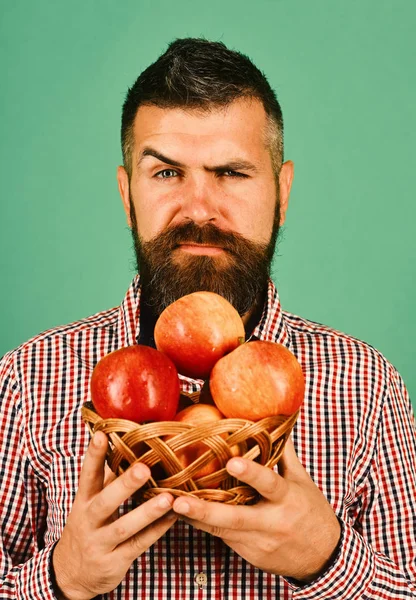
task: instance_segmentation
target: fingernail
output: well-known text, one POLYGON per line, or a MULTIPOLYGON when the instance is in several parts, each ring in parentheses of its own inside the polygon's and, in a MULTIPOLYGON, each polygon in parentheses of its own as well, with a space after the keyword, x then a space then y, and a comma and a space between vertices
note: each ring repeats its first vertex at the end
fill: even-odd
POLYGON ((142 479, 144 476, 145 475, 143 465, 139 463, 136 463, 138 464, 134 464, 131 468, 132 470, 132 474, 135 479, 142 479))
POLYGON ((240 475, 244 472, 245 468, 245 466, 244 462, 238 459, 235 459, 230 462, 228 466, 228 469, 231 474, 240 475))
POLYGON ((157 502, 159 507, 165 509, 165 508, 169 508, 171 506, 171 502, 169 498, 166 496, 160 496, 157 502))
POLYGON ((99 435, 96 433, 95 433, 92 438, 92 445, 96 448, 100 448, 102 444, 102 442, 99 435))
POLYGON ((190 509, 190 504, 189 506, 188 502, 184 501, 185 502, 181 502, 175 509, 175 511, 181 514, 185 514, 189 513, 190 509))

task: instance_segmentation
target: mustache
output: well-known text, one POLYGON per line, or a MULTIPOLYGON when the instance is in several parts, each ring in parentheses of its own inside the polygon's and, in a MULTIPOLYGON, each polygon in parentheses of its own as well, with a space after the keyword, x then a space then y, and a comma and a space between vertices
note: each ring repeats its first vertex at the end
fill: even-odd
MULTIPOLYGON (((203 226, 198 226, 193 220, 179 225, 172 226, 161 233, 152 240, 143 245, 151 244, 153 248, 159 247, 168 251, 174 250, 182 244, 191 243, 218 246, 236 256, 241 256, 241 253, 247 249, 247 246, 252 244, 259 247, 259 244, 251 243, 240 234, 235 232, 223 230, 212 223, 208 223, 203 226)), ((264 245, 261 249, 266 250, 267 244, 264 245)))

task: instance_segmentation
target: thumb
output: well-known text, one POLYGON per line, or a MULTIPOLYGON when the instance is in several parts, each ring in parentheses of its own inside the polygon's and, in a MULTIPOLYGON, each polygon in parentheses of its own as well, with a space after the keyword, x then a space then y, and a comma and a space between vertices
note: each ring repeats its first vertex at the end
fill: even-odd
POLYGON ((282 456, 278 464, 278 469, 279 473, 283 478, 292 479, 296 479, 303 478, 307 474, 303 466, 300 462, 296 453, 291 437, 289 437, 286 442, 282 456))

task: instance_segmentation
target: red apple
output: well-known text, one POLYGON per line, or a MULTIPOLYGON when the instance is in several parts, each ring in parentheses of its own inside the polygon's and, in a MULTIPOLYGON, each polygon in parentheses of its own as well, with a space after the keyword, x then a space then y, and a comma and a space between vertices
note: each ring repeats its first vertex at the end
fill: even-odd
POLYGON ((181 374, 194 378, 206 379, 214 366, 219 359, 239 345, 239 338, 245 338, 244 323, 235 308, 221 296, 211 292, 202 291, 184 296, 167 307, 160 316, 156 324, 154 332, 156 347, 170 357, 181 374))
POLYGON ((179 380, 175 366, 169 357, 153 348, 141 345, 135 345, 119 349, 106 355, 98 362, 93 371, 91 381, 91 391, 92 401, 97 412, 102 418, 121 418, 140 423, 151 421, 159 421, 172 420, 176 413, 179 400, 179 380))
POLYGON ((210 390, 215 403, 219 410, 228 418, 239 418, 256 421, 269 416, 280 415, 290 415, 297 411, 304 399, 305 383, 302 369, 295 356, 284 345, 266 341, 253 341, 241 345, 232 352, 218 361, 212 371, 210 378, 210 390))
MULTIPOLYGON (((199 404, 195 404, 184 409, 175 416, 174 421, 186 423, 196 426, 212 422, 216 422, 224 417, 218 409, 214 405, 199 404)), ((184 468, 188 466, 210 449, 204 442, 196 442, 183 449, 176 451, 176 455, 184 468)), ((220 469, 221 465, 219 459, 214 459, 198 471, 195 477, 197 479, 208 475, 220 469)), ((240 454, 238 446, 234 446, 231 450, 233 456, 240 454)), ((220 435, 225 439, 229 436, 225 433, 220 435)))

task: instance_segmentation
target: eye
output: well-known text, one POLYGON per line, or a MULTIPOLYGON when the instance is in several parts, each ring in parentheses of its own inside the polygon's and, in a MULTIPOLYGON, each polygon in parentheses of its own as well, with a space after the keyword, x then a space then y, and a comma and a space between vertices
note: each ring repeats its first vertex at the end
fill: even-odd
POLYGON ((172 169, 165 169, 155 174, 155 177, 162 179, 164 179, 173 178, 178 176, 178 172, 176 170, 172 169))
POLYGON ((221 174, 227 177, 238 178, 245 178, 249 176, 247 175, 236 171, 230 170, 226 170, 221 173, 221 174))

